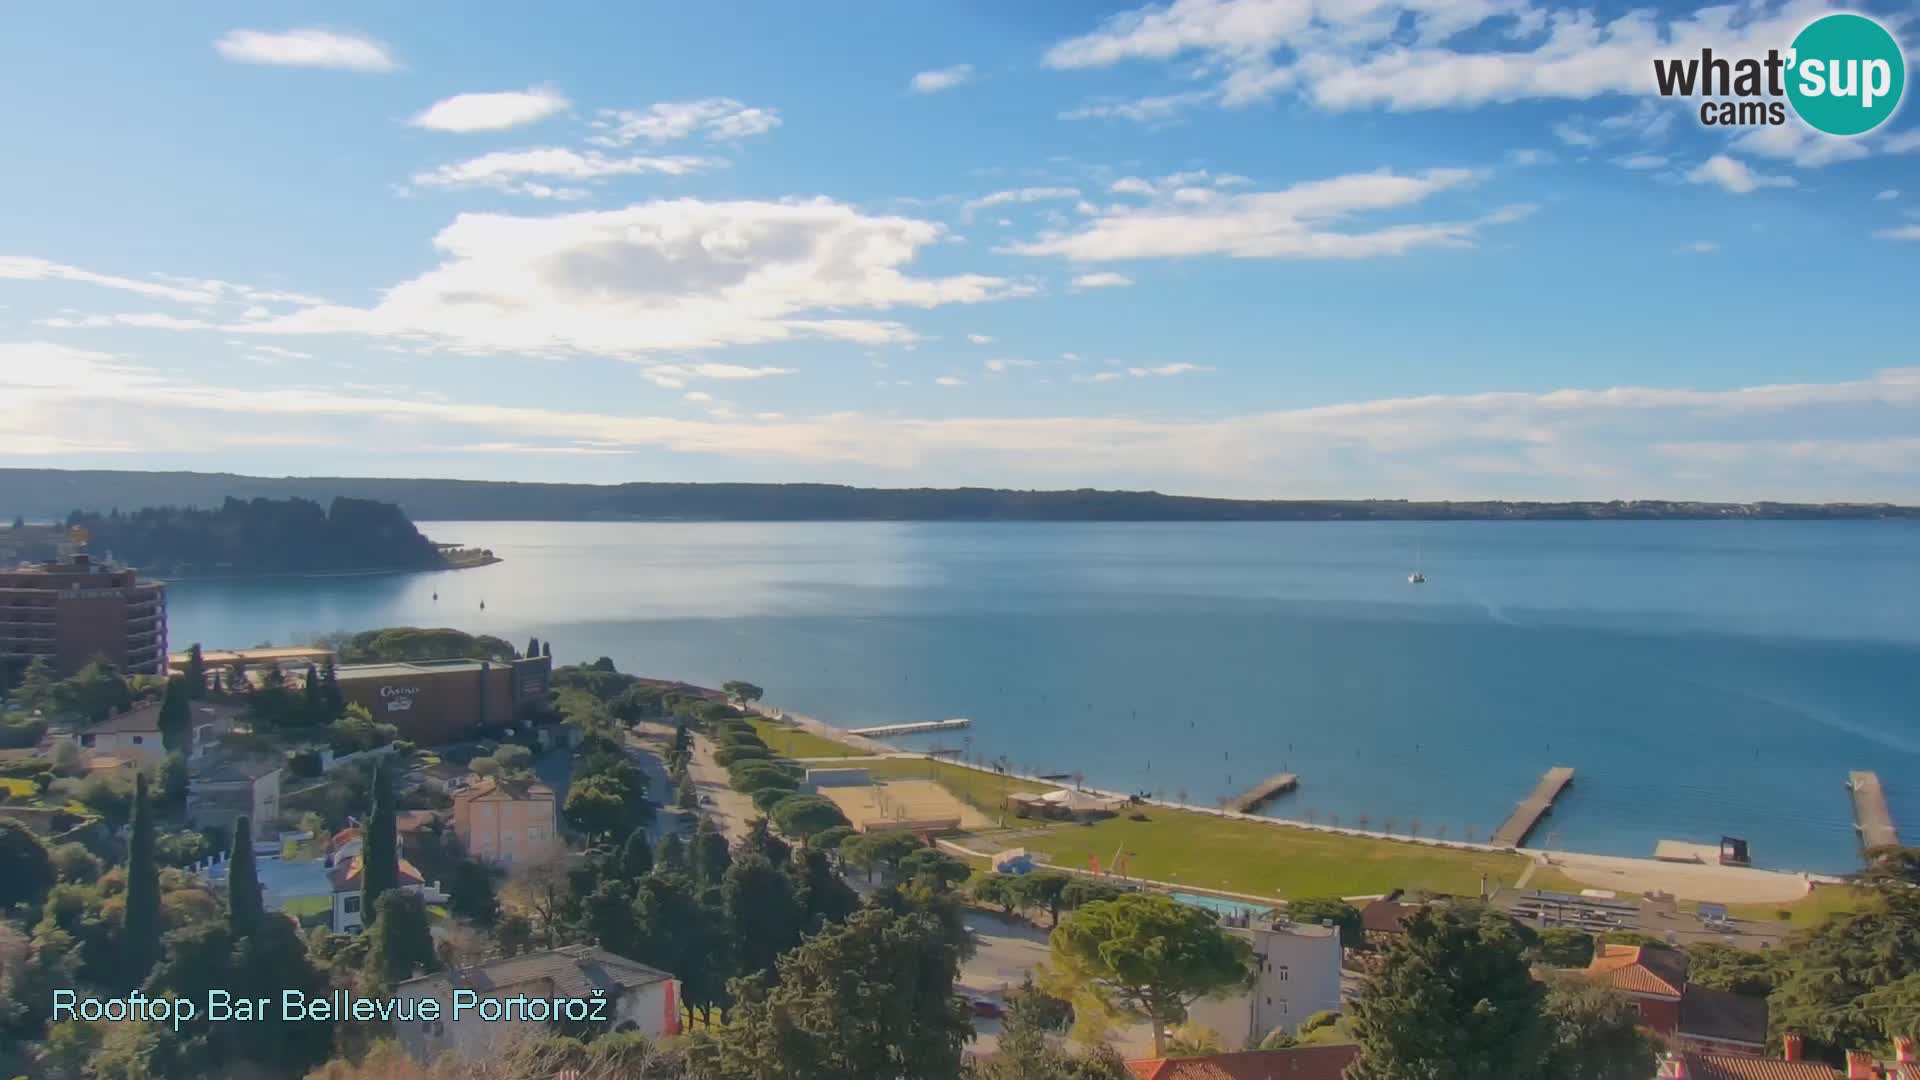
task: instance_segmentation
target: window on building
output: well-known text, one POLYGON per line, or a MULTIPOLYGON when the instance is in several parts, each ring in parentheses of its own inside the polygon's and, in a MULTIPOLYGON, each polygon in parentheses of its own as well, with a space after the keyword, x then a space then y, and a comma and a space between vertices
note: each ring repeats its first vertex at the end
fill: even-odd
POLYGON ((1289 970, 1287 965, 1281 965, 1278 970, 1277 975, 1279 981, 1289 981, 1289 970))
POLYGON ((139 745, 143 744, 143 736, 135 735, 130 739, 134 745, 139 745))
POLYGON ((361 894, 355 893, 347 896, 344 901, 344 912, 348 914, 355 914, 359 912, 362 898, 361 894))

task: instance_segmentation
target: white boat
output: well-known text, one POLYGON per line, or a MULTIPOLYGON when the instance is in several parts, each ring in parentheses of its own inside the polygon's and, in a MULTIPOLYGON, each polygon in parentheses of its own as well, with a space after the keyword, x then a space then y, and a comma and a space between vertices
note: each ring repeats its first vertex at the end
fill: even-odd
POLYGON ((1417 547, 1416 556, 1416 568, 1409 574, 1407 579, 1410 584, 1419 584, 1423 583, 1427 580, 1420 568, 1420 552, 1417 547))

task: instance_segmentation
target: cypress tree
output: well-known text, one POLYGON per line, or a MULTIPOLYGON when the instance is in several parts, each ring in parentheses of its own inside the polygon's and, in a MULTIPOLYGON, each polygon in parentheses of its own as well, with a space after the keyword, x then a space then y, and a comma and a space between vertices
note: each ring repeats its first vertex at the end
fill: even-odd
POLYGON ((540 656, 540 643, 537 637, 530 637, 524 655, 528 658, 534 658, 540 656))
POLYGON ((323 725, 331 721, 332 717, 325 715, 320 674, 316 666, 310 662, 306 670, 302 698, 302 705, 305 721, 310 724, 323 725))
POLYGON ((196 700, 204 697, 207 686, 207 673, 201 646, 197 641, 190 648, 185 673, 189 697, 196 700))
POLYGON ((644 826, 633 830, 625 844, 621 860, 621 867, 628 879, 637 879, 646 875, 652 870, 654 859, 644 826))
POLYGON ((551 659, 552 655, 550 641, 540 643, 542 646, 542 654, 546 659, 551 659))
POLYGON ((228 863, 229 927, 231 938, 236 942, 253 934, 260 925, 264 915, 262 895, 255 868, 249 817, 243 815, 238 817, 233 828, 232 847, 228 863))
POLYGON ((390 771, 383 762, 375 766, 372 809, 363 827, 362 850, 362 920, 371 919, 376 911, 376 904, 383 893, 397 888, 399 876, 393 785, 390 771))
POLYGON ((688 867, 688 856, 685 842, 675 833, 664 838, 657 853, 656 865, 663 871, 685 871, 688 867))
POLYGON ((321 669, 321 697, 325 721, 329 723, 341 717, 345 711, 346 703, 337 681, 337 669, 333 659, 330 655, 324 662, 321 669))
POLYGON ((157 722, 161 735, 164 749, 170 753, 178 752, 184 754, 190 751, 192 738, 192 722, 189 680, 184 676, 177 675, 168 677, 157 722))
POLYGON ((138 774, 132 813, 129 858, 121 952, 125 960, 128 985, 137 987, 145 980, 157 959, 159 947, 159 892, 153 816, 146 775, 138 774))

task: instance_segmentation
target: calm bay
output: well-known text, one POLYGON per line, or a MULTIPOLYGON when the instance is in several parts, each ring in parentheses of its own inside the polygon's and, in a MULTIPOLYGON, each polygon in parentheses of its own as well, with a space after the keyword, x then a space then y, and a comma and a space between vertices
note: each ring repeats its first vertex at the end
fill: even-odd
POLYGON ((506 561, 479 569, 421 574, 176 582, 168 602, 171 646, 236 647, 388 625, 446 625, 521 641, 538 634, 564 663, 611 656, 621 670, 710 684, 741 677, 765 686, 769 703, 845 726, 970 716, 972 729, 902 742, 952 746, 1032 772, 1083 772, 1089 783, 1210 803, 1279 770, 1300 773, 1301 789, 1271 805, 1272 814, 1483 839, 1549 765, 1574 765, 1579 776, 1533 843, 1644 857, 1659 839, 1747 838, 1760 865, 1838 872, 1856 865, 1846 771, 1878 769, 1897 820, 1920 830, 1920 524, 1916 522, 1647 521, 1641 522, 1116 524, 423 522, 432 538, 491 548, 506 561), (1428 581, 1407 582, 1416 560, 1428 581))

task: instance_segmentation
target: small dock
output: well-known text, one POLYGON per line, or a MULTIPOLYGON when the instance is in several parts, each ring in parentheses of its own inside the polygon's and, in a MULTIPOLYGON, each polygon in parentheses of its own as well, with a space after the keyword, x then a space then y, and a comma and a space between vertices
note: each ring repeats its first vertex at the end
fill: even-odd
POLYGON ((849 729, 848 734, 867 737, 879 737, 916 734, 962 729, 969 727, 972 722, 964 717, 939 721, 882 725, 856 729, 849 729))
POLYGON ((1298 785, 1298 776, 1293 773, 1280 773, 1269 777, 1243 792, 1230 798, 1223 804, 1225 809, 1239 813, 1251 813, 1270 800, 1295 789, 1298 785))
POLYGON ((1855 822, 1863 847, 1870 851, 1878 848, 1898 846, 1899 840, 1880 778, 1873 771, 1854 771, 1849 774, 1848 785, 1853 802, 1855 822))
POLYGON ((1515 810, 1490 838, 1490 844, 1497 848, 1520 847, 1548 812, 1564 789, 1573 782, 1575 771, 1572 767, 1556 766, 1547 771, 1528 797, 1516 806, 1515 810))

